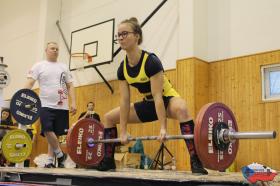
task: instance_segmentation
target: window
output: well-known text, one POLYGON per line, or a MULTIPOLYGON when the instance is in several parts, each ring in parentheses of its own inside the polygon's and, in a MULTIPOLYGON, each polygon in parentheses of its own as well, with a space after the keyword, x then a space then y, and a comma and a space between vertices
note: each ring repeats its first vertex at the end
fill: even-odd
POLYGON ((280 64, 275 64, 277 65, 270 65, 261 67, 262 77, 262 99, 265 101, 276 100, 280 100, 280 64))

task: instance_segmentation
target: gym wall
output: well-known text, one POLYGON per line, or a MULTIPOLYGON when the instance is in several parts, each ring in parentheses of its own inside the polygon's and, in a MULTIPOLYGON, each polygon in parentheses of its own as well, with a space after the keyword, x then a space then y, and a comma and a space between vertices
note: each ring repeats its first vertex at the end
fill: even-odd
MULTIPOLYGON (((51 41, 58 41, 60 48, 60 60, 68 64, 70 58, 61 36, 55 24, 58 20, 63 31, 68 45, 70 46, 71 36, 72 31, 110 19, 115 18, 115 31, 118 23, 124 19, 134 16, 138 18, 140 23, 144 21, 149 15, 162 1, 158 0, 151 1, 147 0, 141 1, 132 1, 128 0, 116 1, 109 0, 99 1, 95 0, 91 1, 57 0, 45 0, 39 1, 29 0, 22 2, 18 0, 1 1, 0 12, 6 16, 1 16, 0 19, 5 31, 0 31, 1 39, 0 46, 1 56, 5 56, 5 61, 9 66, 7 70, 12 76, 12 81, 9 87, 4 91, 4 99, 9 99, 15 91, 22 87, 25 81, 26 74, 34 63, 44 58, 44 50, 46 42, 51 41), (10 10, 16 12, 9 17, 10 10), (25 33, 30 33, 30 39, 25 33), (11 37, 10 33, 14 33, 15 36, 11 37), (23 30, 28 30, 23 34, 23 30)), ((192 14, 193 0, 184 1, 178 0, 174 1, 169 1, 162 7, 158 13, 154 15, 144 28, 144 39, 143 48, 155 52, 162 60, 166 69, 174 69, 178 58, 190 57, 193 56, 193 43, 192 38, 193 18, 192 14)), ((119 53, 110 65, 105 65, 98 68, 107 80, 111 80, 116 79, 116 71, 120 61, 123 57, 123 53, 119 53)), ((103 81, 94 69, 90 68, 89 70, 89 81, 83 84, 75 82, 75 86, 80 86, 103 81)), ((119 47, 116 44, 115 50, 119 47)))
POLYGON ((0 1, 0 56, 4 56, 4 63, 8 65, 8 67, 6 70, 10 75, 11 80, 10 84, 4 91, 4 99, 10 99, 13 94, 17 90, 22 88, 26 80, 26 75, 31 65, 35 63, 37 54, 38 42, 38 29, 40 9, 39 10, 40 1, 34 0, 23 1, 15 0, 9 1, 0 1))
MULTIPOLYGON (((143 28, 143 32, 144 40, 141 46, 145 50, 154 52, 162 59, 165 69, 174 69, 176 66, 176 59, 184 57, 189 57, 193 56, 192 34, 193 21, 191 8, 193 5, 193 1, 183 1, 178 0, 174 1, 167 1, 151 19, 146 24, 143 28), (185 8, 179 10, 180 5, 185 8), (181 51, 180 46, 184 46, 181 51), (188 32, 185 32, 186 28, 188 32)), ((62 0, 61 8, 61 16, 60 21, 62 29, 67 34, 67 38, 70 43, 70 35, 71 31, 82 28, 114 18, 115 20, 115 33, 117 33, 118 24, 123 20, 132 17, 137 17, 140 24, 143 22, 162 1, 163 0, 148 1, 150 0, 138 1, 123 0, 121 1, 86 1, 82 4, 77 1, 72 1, 62 0)), ((98 68, 107 80, 112 80, 116 79, 116 73, 119 65, 124 56, 124 52, 120 52, 114 59, 112 64, 99 66, 98 68)), ((103 81, 93 68, 89 68, 84 71, 87 81, 82 79, 84 78, 73 72, 74 77, 78 77, 82 80, 74 82, 76 86, 80 86, 103 81)), ((68 53, 61 53, 61 58, 67 60, 69 57, 68 53)), ((114 44, 114 51, 119 48, 119 44, 114 44)), ((62 42, 59 43, 63 46, 62 42)))
POLYGON ((280 7, 280 1, 276 0, 269 1, 261 0, 245 0, 247 1, 239 0, 194 0, 194 56, 209 62, 213 62, 220 60, 241 56, 259 53, 267 51, 278 50, 280 47, 280 38, 278 33, 280 32, 280 25, 277 23, 280 17, 280 13, 277 8, 280 7))
MULTIPOLYGON (((276 130, 279 134, 279 102, 261 103, 260 64, 279 63, 279 51, 258 54, 258 53, 280 49, 280 25, 277 24, 280 17, 280 13, 277 9, 280 5, 280 1, 276 0, 227 0, 171 0, 151 20, 143 29, 144 33, 143 49, 155 51, 161 59, 169 77, 182 96, 186 99, 194 117, 203 104, 213 101, 221 101, 228 105, 234 111, 240 130, 276 130)), ((27 71, 35 62, 44 58, 44 51, 45 43, 51 40, 58 41, 60 45, 60 60, 69 63, 69 56, 56 26, 55 21, 59 20, 69 45, 71 32, 76 29, 110 19, 115 18, 117 22, 135 15, 141 23, 146 17, 161 1, 157 0, 132 0, 77 1, 71 0, 25 0, 0 1, 0 56, 4 56, 4 62, 9 65, 7 69, 11 76, 11 85, 4 90, 4 98, 9 99, 15 91, 23 87, 27 71)), ((109 110, 119 105, 119 93, 116 72, 119 62, 123 59, 124 53, 120 53, 111 64, 99 69, 110 82, 115 92, 113 95, 92 68, 92 80, 86 85, 76 85, 78 112, 84 111, 87 102, 93 99, 96 103, 96 109, 102 117, 109 110)), ((237 169, 254 161, 272 166, 276 169, 280 170, 280 163, 277 158, 279 153, 279 137, 275 140, 242 141, 236 161, 237 169)), ((184 143, 168 142, 168 147, 176 156, 178 168, 182 170, 189 169, 188 158, 184 143)), ((157 122, 149 124, 143 126, 134 126, 128 129, 131 135, 157 135, 159 126, 157 122)), ((35 142, 33 155, 46 152, 45 139, 38 136, 38 141, 35 142)), ((158 147, 159 142, 145 143, 145 151, 151 156, 158 147)), ((174 121, 168 121, 168 130, 171 135, 179 133, 178 123, 174 121)), ((134 90, 132 96, 132 101, 141 98, 134 90)), ((77 120, 78 115, 71 117, 71 124, 77 120)))

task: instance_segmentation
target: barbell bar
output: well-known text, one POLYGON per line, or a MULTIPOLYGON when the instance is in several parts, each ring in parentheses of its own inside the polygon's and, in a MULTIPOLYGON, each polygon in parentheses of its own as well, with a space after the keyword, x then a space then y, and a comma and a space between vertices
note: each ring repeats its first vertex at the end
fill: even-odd
POLYGON ((258 131, 252 132, 254 131, 248 132, 236 132, 229 130, 223 130, 225 131, 221 131, 220 140, 224 141, 225 142, 233 142, 237 139, 275 139, 277 135, 276 131, 264 131, 260 132, 258 131))
MULTIPOLYGON (((272 139, 276 138, 276 131, 250 132, 236 132, 228 130, 224 130, 226 131, 223 131, 223 135, 219 135, 219 139, 224 141, 225 142, 233 142, 237 139, 272 139)), ((88 143, 89 145, 99 143, 120 143, 121 141, 121 139, 120 138, 108 139, 99 139, 94 140, 93 138, 89 138, 88 141, 88 143)), ((169 135, 164 139, 169 140, 188 139, 194 139, 194 135, 169 135)), ((143 136, 139 137, 128 137, 128 141, 145 140, 159 140, 159 136, 143 136)))

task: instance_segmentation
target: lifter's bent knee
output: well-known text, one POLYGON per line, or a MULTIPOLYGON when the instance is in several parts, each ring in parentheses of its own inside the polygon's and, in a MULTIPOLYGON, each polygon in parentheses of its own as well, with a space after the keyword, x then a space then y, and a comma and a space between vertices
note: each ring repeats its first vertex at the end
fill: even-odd
POLYGON ((116 124, 118 123, 116 123, 114 118, 112 114, 110 113, 106 113, 104 116, 104 127, 107 128, 111 128, 116 127, 116 124))
POLYGON ((44 134, 46 137, 50 137, 51 135, 51 137, 55 136, 54 132, 52 131, 45 131, 44 134))
POLYGON ((192 118, 186 106, 182 105, 183 106, 178 106, 176 110, 176 115, 178 120, 181 121, 187 121, 191 119, 192 119, 192 118))

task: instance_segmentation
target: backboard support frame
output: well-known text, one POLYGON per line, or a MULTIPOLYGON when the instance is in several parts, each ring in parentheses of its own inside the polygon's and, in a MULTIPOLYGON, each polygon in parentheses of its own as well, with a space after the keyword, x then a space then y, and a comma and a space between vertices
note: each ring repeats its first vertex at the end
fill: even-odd
MULTIPOLYGON (((108 87, 113 95, 114 91, 110 84, 108 82, 102 74, 97 67, 102 65, 109 64, 114 60, 112 59, 113 60, 111 61, 106 61, 101 63, 90 65, 92 66, 87 66, 84 68, 94 68, 99 75, 108 87)), ((148 16, 141 24, 141 28, 152 18, 167 1, 168 0, 162 0, 162 1, 148 16)), ((56 24, 61 35, 65 45, 69 54, 69 57, 71 54, 71 47, 68 46, 68 43, 65 37, 61 28, 58 20, 57 19, 56 24)), ((113 53, 112 58, 114 58, 121 50, 121 47, 120 47, 114 52, 113 53)), ((114 29, 113 31, 113 36, 112 47, 114 51, 114 44, 116 44, 116 40, 114 40, 114 29)), ((114 22, 113 26, 115 29, 115 21, 114 22)), ((113 18, 114 19, 109 19, 112 20, 116 20, 113 18)), ((69 68, 70 70, 70 65, 69 68)), ((101 24, 100 22, 99 24, 101 24)))

